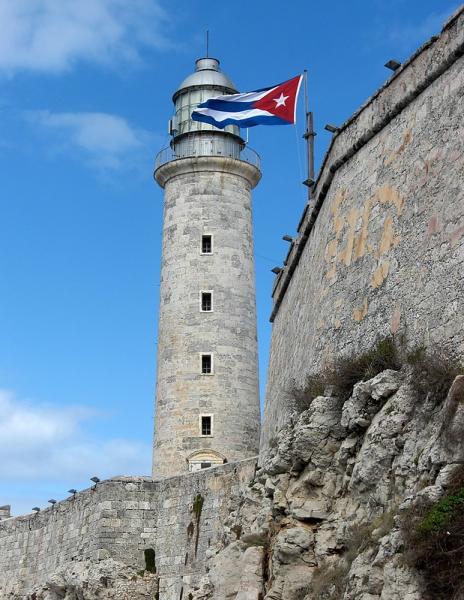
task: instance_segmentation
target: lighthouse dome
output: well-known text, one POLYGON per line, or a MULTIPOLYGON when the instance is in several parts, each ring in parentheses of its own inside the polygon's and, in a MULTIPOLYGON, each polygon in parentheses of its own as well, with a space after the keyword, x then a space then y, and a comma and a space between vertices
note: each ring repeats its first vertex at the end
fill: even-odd
POLYGON ((195 72, 185 78, 177 90, 174 95, 174 100, 179 93, 185 90, 185 88, 198 87, 213 86, 216 88, 223 88, 225 93, 236 93, 237 91, 233 83, 226 74, 220 71, 219 64, 219 60, 212 58, 201 58, 196 60, 195 67, 195 72))

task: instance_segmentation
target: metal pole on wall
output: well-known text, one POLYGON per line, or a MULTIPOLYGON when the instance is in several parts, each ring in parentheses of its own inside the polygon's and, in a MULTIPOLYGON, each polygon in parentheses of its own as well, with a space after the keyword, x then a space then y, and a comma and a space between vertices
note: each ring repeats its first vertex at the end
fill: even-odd
POLYGON ((308 178, 303 182, 308 188, 308 202, 311 198, 311 191, 315 182, 314 163, 314 138, 316 134, 313 127, 313 113, 309 109, 308 78, 308 73, 305 68, 304 73, 305 106, 306 129, 303 136, 307 144, 307 170, 308 178))

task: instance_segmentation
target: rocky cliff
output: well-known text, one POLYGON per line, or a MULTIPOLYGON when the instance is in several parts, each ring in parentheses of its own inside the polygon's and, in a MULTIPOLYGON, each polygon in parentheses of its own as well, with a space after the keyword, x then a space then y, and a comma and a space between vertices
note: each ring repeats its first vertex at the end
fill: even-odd
MULTIPOLYGON (((230 500, 229 513, 221 545, 209 549, 209 571, 201 586, 189 598, 196 600, 317 600, 412 600, 460 598, 462 538, 458 536, 447 560, 454 561, 458 575, 446 582, 433 581, 433 569, 423 561, 411 536, 422 527, 424 539, 433 534, 439 546, 428 550, 443 559, 445 551, 440 541, 440 526, 450 522, 464 500, 463 489, 452 488, 458 473, 462 478, 464 410, 464 375, 455 377, 449 392, 443 394, 431 373, 437 366, 430 362, 422 371, 405 366, 399 370, 386 369, 370 379, 356 383, 348 397, 338 398, 334 389, 326 388, 324 395, 310 399, 309 408, 294 416, 275 438, 248 488, 230 500), (442 518, 444 505, 446 514, 435 529, 423 527, 424 518, 434 519, 434 509, 442 518)), ((448 369, 441 384, 446 384, 452 370, 448 369)), ((443 533, 451 539, 450 524, 443 533)))
MULTIPOLYGON (((155 574, 145 570, 136 571, 120 562, 110 559, 97 562, 87 561, 76 562, 74 566, 62 568, 49 577, 47 581, 34 592, 27 596, 27 600, 88 600, 92 599, 109 600, 152 600, 159 597, 158 586, 158 578, 155 574)), ((24 596, 10 594, 9 599, 24 598, 24 596)))

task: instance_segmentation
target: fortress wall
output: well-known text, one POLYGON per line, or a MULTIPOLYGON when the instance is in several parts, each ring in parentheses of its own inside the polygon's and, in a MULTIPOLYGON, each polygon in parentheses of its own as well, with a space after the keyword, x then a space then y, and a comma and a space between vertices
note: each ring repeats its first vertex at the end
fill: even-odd
POLYGON ((291 389, 302 385, 307 374, 317 372, 323 363, 337 355, 360 351, 371 346, 379 336, 404 333, 410 345, 441 345, 460 355, 464 352, 464 7, 446 23, 440 36, 427 43, 345 124, 334 138, 326 156, 310 203, 300 220, 298 239, 292 246, 285 269, 277 278, 274 289, 273 329, 262 440, 264 446, 288 418, 292 408, 291 389))
POLYGON ((25 598, 33 592, 37 593, 51 581, 66 581, 73 570, 86 560, 93 564, 110 558, 134 569, 134 573, 145 569, 144 549, 150 548, 155 550, 156 571, 159 576, 159 600, 179 600, 183 586, 185 598, 190 584, 198 581, 204 573, 205 554, 209 546, 219 542, 221 526, 227 515, 228 500, 249 483, 255 471, 256 459, 247 460, 207 470, 157 481, 142 477, 128 477, 111 479, 98 484, 95 490, 90 489, 39 513, 0 521, 0 598, 25 598), (203 499, 201 510, 196 512, 193 507, 197 496, 203 499))

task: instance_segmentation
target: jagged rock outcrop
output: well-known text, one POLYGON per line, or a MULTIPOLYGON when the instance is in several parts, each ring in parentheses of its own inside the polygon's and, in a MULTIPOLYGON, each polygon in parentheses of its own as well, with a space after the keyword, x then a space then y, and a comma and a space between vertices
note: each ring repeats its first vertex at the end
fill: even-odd
MULTIPOLYGON (((158 579, 156 575, 147 571, 137 572, 123 564, 111 559, 107 559, 96 562, 86 561, 77 561, 72 568, 67 567, 51 576, 45 585, 39 590, 28 596, 28 600, 115 600, 152 600, 157 597, 158 587, 158 579)), ((12 595, 12 600, 18 600, 25 597, 12 595)))
POLYGON ((202 585, 193 595, 193 600, 317 600, 424 600, 424 586, 420 574, 403 559, 404 538, 402 522, 410 507, 425 497, 433 503, 442 496, 454 471, 464 459, 464 449, 461 440, 464 423, 464 376, 457 376, 445 401, 439 401, 433 394, 421 395, 411 372, 387 370, 372 379, 356 384, 349 399, 344 402, 332 395, 315 398, 308 409, 299 415, 294 414, 290 422, 279 432, 270 451, 263 457, 254 479, 244 493, 230 500, 230 514, 225 524, 222 545, 210 549, 209 572, 202 585))

